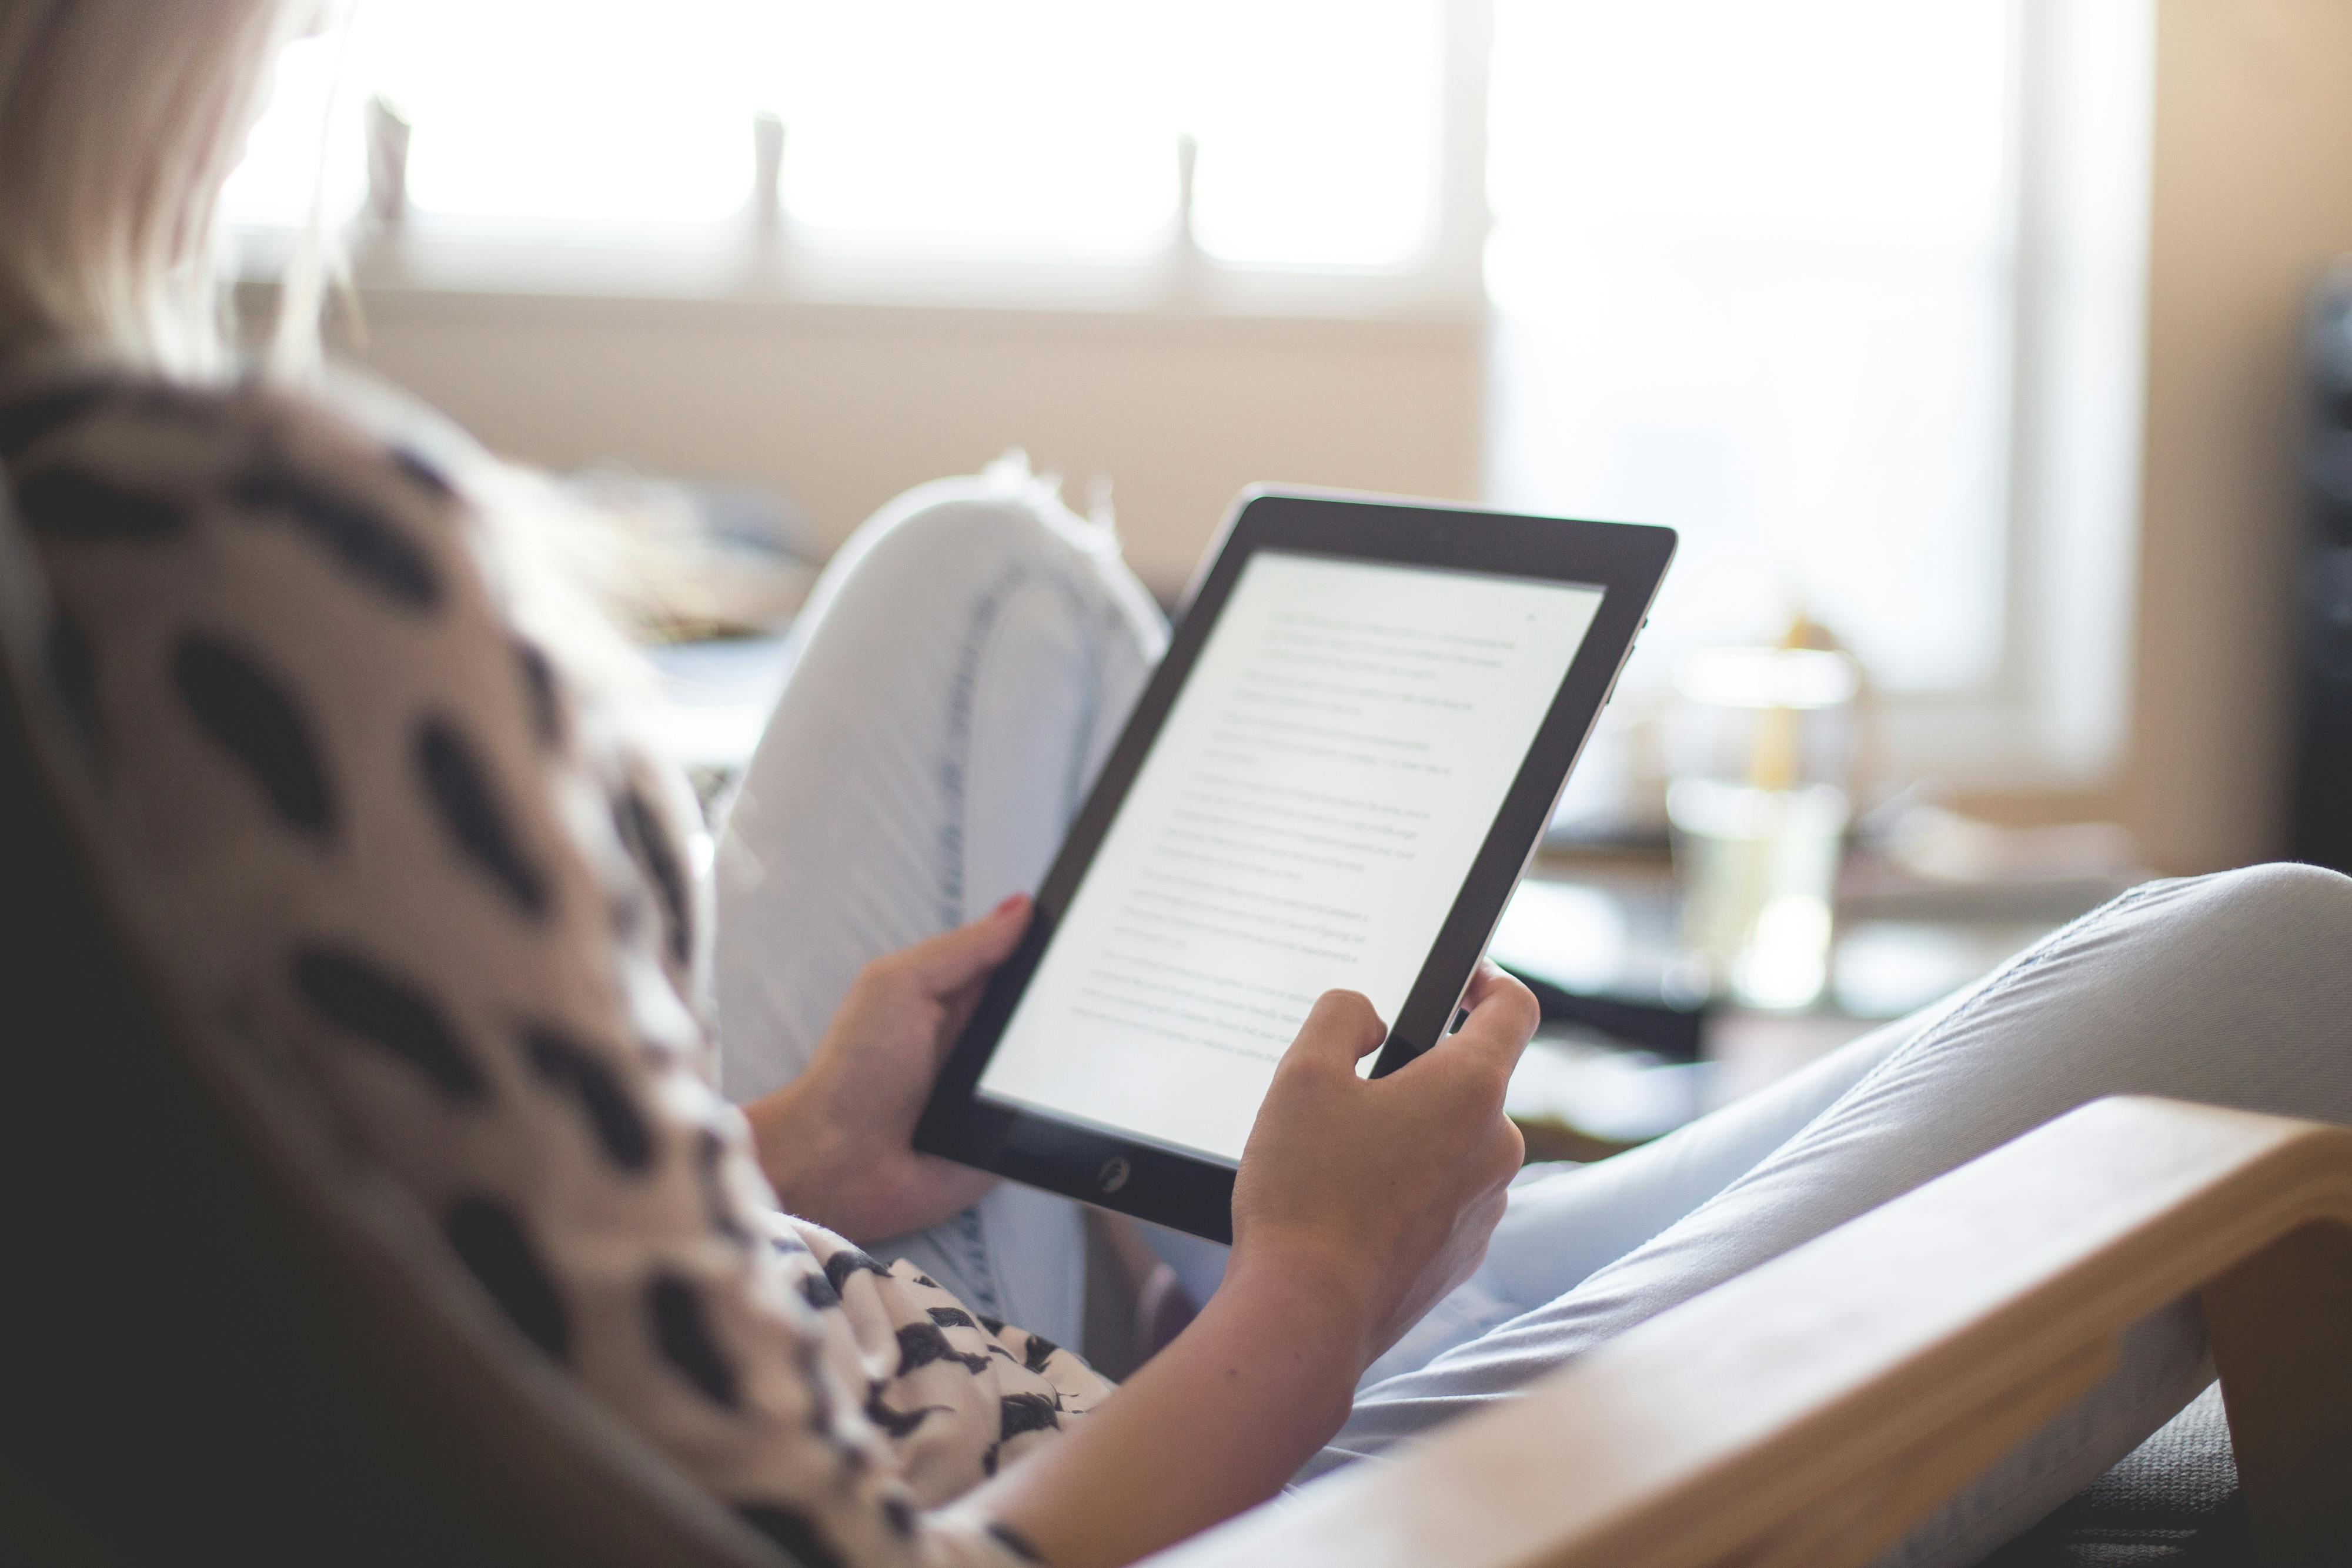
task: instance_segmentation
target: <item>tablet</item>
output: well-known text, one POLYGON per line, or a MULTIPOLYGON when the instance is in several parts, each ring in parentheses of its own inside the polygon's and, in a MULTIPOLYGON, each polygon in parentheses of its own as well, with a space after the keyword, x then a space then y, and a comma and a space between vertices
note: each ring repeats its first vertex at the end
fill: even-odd
POLYGON ((917 1148, 1215 1240, 1229 1240, 1232 1186, 1244 1145, 1275 1067, 1318 996, 1333 988, 1363 992, 1391 1029, 1367 1072, 1391 1072, 1452 1028, 1464 990, 1645 618, 1675 544, 1664 528, 1523 517, 1345 496, 1252 491, 1234 508, 1155 672, 1045 880, 1023 946, 995 974, 948 1060, 916 1133, 917 1148))

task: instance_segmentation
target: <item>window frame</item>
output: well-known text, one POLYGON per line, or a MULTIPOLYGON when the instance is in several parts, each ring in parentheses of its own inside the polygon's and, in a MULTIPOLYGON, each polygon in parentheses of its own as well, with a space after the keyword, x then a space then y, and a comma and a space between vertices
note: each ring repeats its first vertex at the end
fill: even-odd
POLYGON ((2011 148, 2014 213, 2003 626, 1995 674, 1981 690, 1905 696, 1881 705, 1879 747, 1906 775, 1936 777, 1966 790, 1993 793, 2084 792, 2111 787, 2121 768, 2128 737, 2141 477, 2156 23, 2154 0, 2016 0, 2011 148))
MULTIPOLYGON (((754 186, 731 221, 696 225, 501 222, 418 214, 372 191, 341 237, 344 264, 361 294, 374 290, 772 302, 795 306, 900 306, 1329 319, 1484 319, 1483 253, 1489 223, 1485 191, 1486 79, 1493 0, 1438 0, 1442 26, 1437 151, 1430 240, 1411 261, 1386 266, 1260 264, 1223 260, 1204 253, 1192 237, 1189 150, 1171 144, 1179 165, 1180 209, 1160 248, 1129 258, 1070 260, 949 253, 928 255, 812 237, 797 230, 778 198, 784 124, 764 116, 747 117, 743 133, 756 138, 754 186)), ((232 267, 241 282, 278 277, 302 240, 295 228, 255 225, 233 231, 232 267)), ((404 130, 372 116, 369 153, 372 179, 404 157, 404 130)))

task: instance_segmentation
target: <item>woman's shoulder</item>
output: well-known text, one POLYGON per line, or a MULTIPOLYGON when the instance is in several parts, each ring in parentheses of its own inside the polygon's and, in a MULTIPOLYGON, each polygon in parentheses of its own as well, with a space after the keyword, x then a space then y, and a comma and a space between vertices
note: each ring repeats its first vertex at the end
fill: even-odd
POLYGON ((393 528, 445 524, 462 510, 446 434, 419 417, 412 440, 342 396, 254 377, 197 382, 136 369, 84 361, 17 367, 0 378, 0 452, 21 520, 34 533, 58 539, 163 539, 188 531, 211 509, 270 513, 322 534, 358 568, 373 572, 387 591, 413 597, 425 591, 413 553, 386 541, 393 528))
POLYGON ((64 662, 78 672, 100 651, 178 637, 193 626, 231 632, 248 662, 268 656, 278 687, 355 721, 408 700, 404 694, 429 678, 445 685, 440 699, 491 712, 507 705, 515 668, 523 671, 532 730, 607 797, 632 853, 650 865, 679 994, 696 998, 709 920, 682 844, 698 826, 691 790, 640 734, 644 683, 633 657, 587 593, 537 548, 553 530, 534 506, 550 487, 496 462, 453 426, 402 393, 340 372, 303 385, 255 377, 201 383, 85 360, 28 364, 0 365, 0 517, 23 534, 63 636, 92 652, 64 662))

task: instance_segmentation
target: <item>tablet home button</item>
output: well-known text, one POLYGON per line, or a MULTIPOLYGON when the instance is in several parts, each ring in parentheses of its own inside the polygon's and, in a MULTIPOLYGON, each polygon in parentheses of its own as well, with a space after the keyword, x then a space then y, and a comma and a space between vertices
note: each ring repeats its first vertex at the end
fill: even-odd
POLYGON ((1098 1186, 1105 1195, 1116 1194, 1126 1185, 1131 1174, 1130 1164, 1124 1156, 1115 1156, 1103 1165, 1098 1174, 1098 1186))

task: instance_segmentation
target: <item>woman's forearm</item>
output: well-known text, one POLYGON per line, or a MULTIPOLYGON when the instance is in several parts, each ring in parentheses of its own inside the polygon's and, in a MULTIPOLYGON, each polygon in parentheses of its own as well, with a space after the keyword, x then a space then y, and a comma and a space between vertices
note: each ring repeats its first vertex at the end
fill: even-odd
POLYGON ((822 1105, 815 1103, 815 1086, 805 1073, 784 1087, 744 1106, 759 1161, 784 1211, 845 1234, 834 1198, 845 1186, 855 1186, 843 1176, 852 1152, 822 1105))
POLYGON ((1054 1568, 1106 1568, 1132 1562, 1267 1500, 1340 1426, 1348 1413, 1366 1333, 1350 1288, 1276 1262, 1265 1270, 1232 1273, 1193 1324, 1062 1440, 1035 1454, 974 1495, 973 1504, 1033 1543, 1054 1568))

